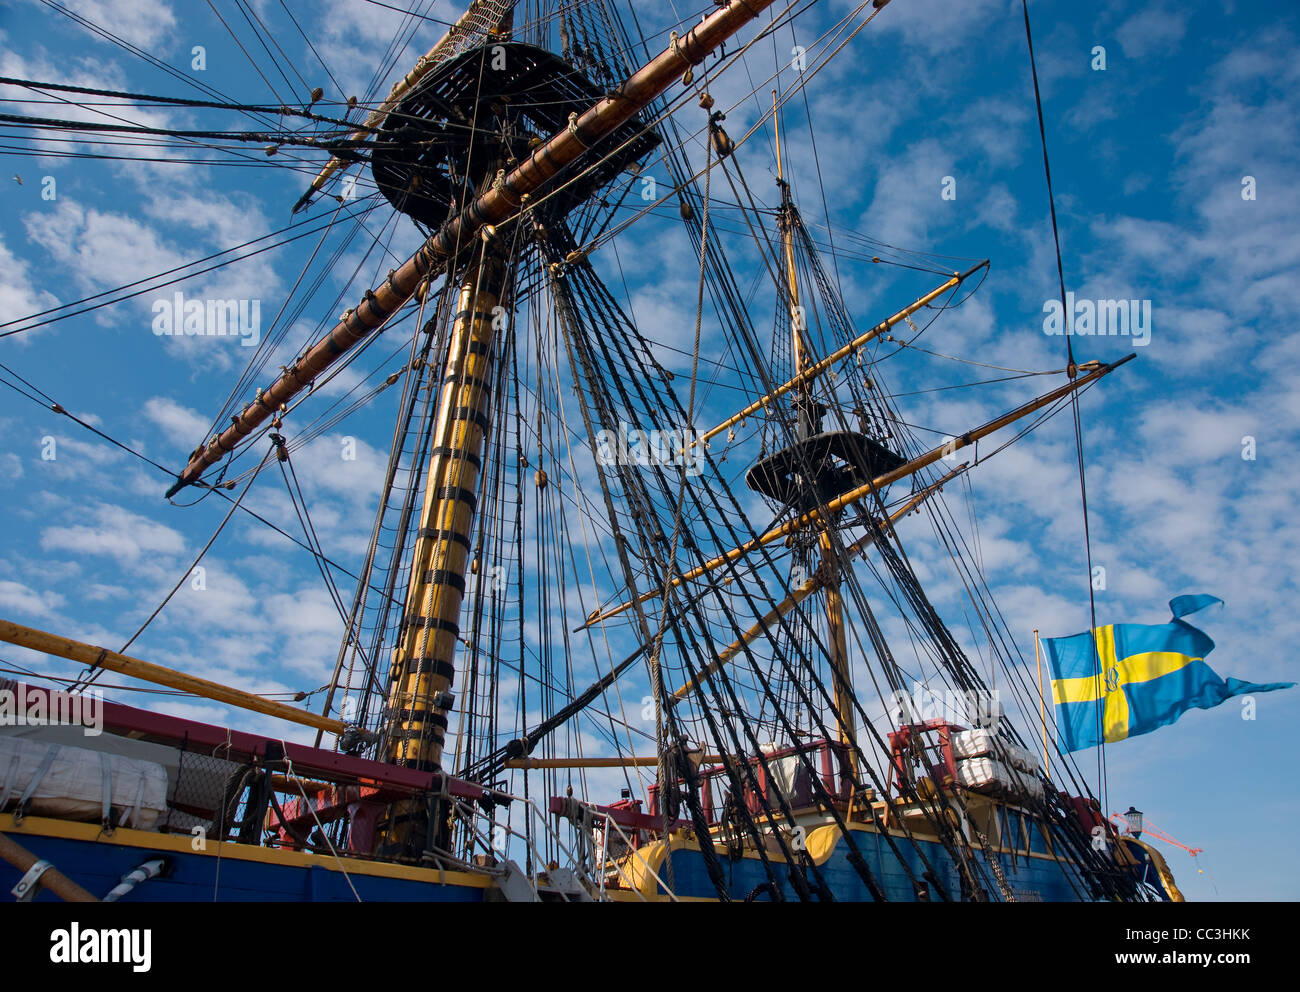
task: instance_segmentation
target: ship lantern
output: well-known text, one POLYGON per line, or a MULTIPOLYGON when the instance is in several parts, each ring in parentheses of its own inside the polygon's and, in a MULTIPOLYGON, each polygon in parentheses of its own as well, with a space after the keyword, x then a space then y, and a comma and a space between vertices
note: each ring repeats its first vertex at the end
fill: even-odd
POLYGON ((1139 839, 1141 835, 1143 826, 1143 813, 1131 805, 1124 815, 1129 831, 1135 839, 1139 839))

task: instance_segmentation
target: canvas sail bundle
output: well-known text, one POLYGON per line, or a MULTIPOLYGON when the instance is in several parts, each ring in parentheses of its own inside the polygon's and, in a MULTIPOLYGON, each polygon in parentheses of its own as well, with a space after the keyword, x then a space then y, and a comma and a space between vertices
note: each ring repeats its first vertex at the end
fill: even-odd
POLYGON ((167 807, 167 773, 158 763, 63 745, 39 743, 12 737, 0 737, 0 813, 22 809, 25 814, 106 823, 116 810, 116 825, 151 830, 167 807))

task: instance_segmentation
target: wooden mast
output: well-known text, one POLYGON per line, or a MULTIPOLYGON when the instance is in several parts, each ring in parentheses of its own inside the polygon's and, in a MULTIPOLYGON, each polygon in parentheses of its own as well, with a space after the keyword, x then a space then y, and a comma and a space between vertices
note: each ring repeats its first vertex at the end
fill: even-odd
MULTIPOLYGON (((857 780, 854 698, 848 653, 843 603, 840 587, 839 565, 831 532, 835 524, 827 519, 817 533, 821 556, 821 568, 828 578, 822 583, 827 618, 828 660, 832 672, 838 737, 845 747, 851 778, 857 780)), ((782 200, 778 223, 785 258, 787 290, 791 323, 793 361, 795 378, 804 377, 806 363, 803 338, 806 322, 800 300, 794 244, 794 227, 789 187, 784 177, 780 135, 780 118, 777 91, 772 90, 778 179, 782 200)), ((799 409, 798 432, 800 442, 820 430, 819 408, 811 393, 811 380, 805 378, 800 387, 795 406, 799 409)))
MULTIPOLYGON (((394 764, 431 771, 440 770, 452 696, 460 618, 472 548, 472 532, 485 444, 491 421, 494 359, 498 336, 509 322, 500 302, 511 282, 510 264, 494 253, 495 224, 514 215, 530 195, 599 139, 636 114, 671 85, 683 69, 694 65, 772 1, 731 2, 672 43, 670 48, 583 115, 573 114, 569 128, 545 143, 513 171, 496 170, 497 180, 486 183, 470 206, 429 239, 412 261, 477 255, 460 278, 434 432, 434 440, 398 644, 392 652, 384 756, 394 764), (474 235, 482 234, 482 246, 474 246, 474 235)), ((404 847, 421 840, 422 811, 405 802, 392 808, 383 834, 389 846, 404 847)))
POLYGON ((491 392, 497 331, 505 326, 505 310, 498 305, 508 276, 505 265, 484 247, 481 259, 470 266, 461 279, 435 425, 433 455, 427 472, 423 506, 412 562, 402 633, 393 654, 389 699, 390 724, 386 758, 392 763, 432 771, 439 769, 446 729, 462 602, 466 584, 482 457, 491 415, 491 392))

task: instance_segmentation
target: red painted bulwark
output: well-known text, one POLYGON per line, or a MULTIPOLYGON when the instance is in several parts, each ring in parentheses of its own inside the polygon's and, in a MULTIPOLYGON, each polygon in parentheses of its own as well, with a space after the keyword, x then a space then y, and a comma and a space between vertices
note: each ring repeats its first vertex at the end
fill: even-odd
MULTIPOLYGON (((383 787, 385 793, 409 794, 426 792, 439 787, 440 775, 354 757, 323 749, 151 712, 105 700, 103 704, 104 731, 141 740, 205 751, 238 763, 264 757, 270 748, 281 751, 300 776, 383 787)), ((480 786, 448 776, 448 791, 457 797, 478 799, 487 791, 480 786)), ((29 695, 51 692, 44 687, 20 684, 17 688, 29 695)))

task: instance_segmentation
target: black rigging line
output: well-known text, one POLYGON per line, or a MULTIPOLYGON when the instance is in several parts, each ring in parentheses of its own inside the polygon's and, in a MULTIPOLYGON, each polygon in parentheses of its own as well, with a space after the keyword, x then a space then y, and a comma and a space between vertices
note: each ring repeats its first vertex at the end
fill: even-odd
POLYGON ((0 378, 1 382, 45 408, 67 417, 84 428, 126 452, 139 458, 168 475, 172 474, 170 470, 149 458, 140 452, 115 439, 69 411, 29 381, 1 362, 0 368, 43 397, 45 401, 0 378))
POLYGON ((80 14, 53 0, 39 0, 44 4, 96 35, 138 57, 155 67, 199 90, 218 97, 226 97, 220 91, 171 66, 140 48, 128 42, 80 14))
MULTIPOLYGON (((298 276, 254 354, 204 435, 208 437, 222 421, 241 390, 246 389, 264 368, 267 358, 288 334, 287 329, 277 333, 276 328, 307 273, 338 219, 342 208, 341 204, 332 214, 318 242, 302 267, 298 276), (267 357, 260 357, 264 350, 267 357)), ((282 327, 289 328, 296 321, 320 287, 324 274, 320 273, 314 282, 308 294, 293 311, 282 327)), ((355 235, 361 217, 353 215, 350 219, 356 220, 353 228, 336 248, 331 263, 337 260, 355 235)))
POLYGON ((312 549, 313 559, 332 602, 342 621, 347 624, 348 620, 339 590, 331 575, 322 563, 324 556, 323 548, 309 514, 306 499, 282 436, 275 434, 272 438, 282 476, 296 515, 303 530, 305 537, 312 549))
MULTIPOLYGON (((1 362, 0 368, 27 386, 32 393, 0 377, 0 385, 5 385, 44 408, 68 417, 76 423, 129 454, 157 469, 171 479, 175 471, 161 465, 139 451, 116 439, 66 410, 39 388, 1 362)), ((355 580, 361 578, 339 563, 310 547, 255 511, 240 503, 238 507, 252 517, 318 558, 330 567, 355 580)), ((205 496, 214 493, 230 503, 232 499, 222 488, 212 486, 206 490, 205 496)), ((376 589, 381 595, 385 595, 382 590, 376 589)))
MULTIPOLYGON (((351 148, 386 149, 400 150, 408 146, 401 143, 383 143, 345 137, 335 139, 295 138, 269 132, 193 130, 162 128, 140 125, 112 124, 20 115, 0 114, 0 121, 38 128, 54 130, 91 131, 111 133, 156 135, 165 137, 221 139, 253 143, 267 143, 282 147, 320 148, 337 154, 351 148)), ((349 130, 338 132, 342 135, 352 133, 349 125, 349 130)))
MULTIPOLYGON (((1077 375, 1077 368, 1072 349, 1072 316, 1068 310, 1063 272, 1063 265, 1050 171, 1042 101, 1034 54, 1027 0, 1022 0, 1026 38, 1031 67, 1051 216, 1057 266, 1067 354, 1067 374, 1072 380, 1077 375)), ((1080 409, 1077 393, 1071 393, 1084 529, 1086 565, 1090 613, 1090 632, 1094 657, 1100 659, 1096 635, 1097 626, 1095 594, 1093 587, 1089 513, 1087 504, 1086 477, 1080 409)), ((1097 727, 1099 740, 1097 761, 1099 783, 1105 808, 1109 808, 1102 707, 1097 708, 1097 727)), ((1100 661, 1097 678, 1101 680, 1100 661)))
MULTIPOLYGON (((691 683, 698 686, 707 685, 714 694, 717 705, 730 712, 738 718, 745 733, 751 737, 750 747, 759 752, 757 740, 752 737, 752 729, 742 715, 744 710, 735 694, 732 678, 724 671, 712 672, 703 684, 692 670, 690 655, 683 644, 683 653, 680 658, 692 675, 691 683), (722 688, 732 699, 728 707, 717 694, 719 690, 716 684, 720 679, 722 688)), ((729 522, 734 518, 741 520, 746 534, 751 535, 756 533, 748 522, 744 520, 744 516, 731 494, 727 493, 731 500, 727 510, 723 510, 717 499, 717 494, 713 493, 711 487, 706 487, 703 495, 710 497, 715 505, 714 518, 731 530, 733 539, 725 544, 739 543, 742 539, 729 522)), ((609 377, 614 385, 623 393, 622 387, 625 382, 631 385, 644 396, 643 390, 632 366, 628 364, 626 373, 616 373, 609 377)), ((772 695, 772 691, 758 664, 758 660, 746 645, 745 653, 750 662, 753 673, 758 681, 765 696, 775 702, 776 697, 772 695)), ((861 860, 852 837, 846 837, 851 853, 850 860, 863 876, 869 888, 875 885, 866 866, 861 860)), ((813 670, 810 658, 803 656, 800 660, 809 673, 804 677, 822 692, 825 700, 830 701, 830 705, 834 705, 826 694, 826 690, 813 670)), ((687 625, 678 634, 679 638, 684 634, 691 642, 691 650, 698 651, 702 648, 697 641, 695 632, 691 625, 687 625)), ((722 543, 721 536, 712 527, 709 516, 702 516, 701 520, 711 532, 711 538, 714 544, 722 543)), ((659 476, 661 490, 667 492, 672 481, 665 477, 657 466, 654 473, 659 476)), ((632 324, 624 324, 625 318, 619 317, 615 325, 622 329, 626 327, 631 333, 639 338, 639 333, 632 324)), ((751 609, 756 607, 750 595, 745 588, 741 586, 740 593, 747 601, 751 609)), ((701 711, 704 718, 712 724, 711 708, 707 706, 701 711)), ((871 770, 871 762, 859 751, 859 755, 862 759, 864 768, 871 770)), ((736 635, 742 633, 729 613, 728 618, 736 635)), ((710 462, 710 468, 716 473, 716 468, 706 449, 704 458, 710 462)), ((690 545, 693 552, 697 554, 702 550, 692 540, 690 545)), ((726 566, 736 578, 736 566, 734 562, 726 566)), ((663 394, 663 398, 673 400, 673 395, 670 389, 663 394)), ((693 237, 699 233, 694 226, 687 224, 693 237)), ((734 736, 735 730, 729 721, 725 728, 734 736)), ((712 580, 709 584, 713 587, 714 591, 718 590, 717 580, 712 580)), ((778 622, 784 628, 789 621, 787 617, 778 622)), ((717 728, 713 727, 712 738, 718 739, 717 728)), ((805 684, 801 680, 795 683, 792 676, 791 682, 801 687, 805 684)), ((877 780, 875 785, 883 791, 883 783, 877 780)), ((678 403, 678 415, 685 416, 684 412, 678 403)), ((786 666, 786 660, 778 655, 777 660, 786 666)), ((629 356, 625 349, 624 354, 624 361, 626 365, 629 356)), ((757 760, 763 765, 764 760, 760 752, 757 760)), ((689 606, 693 611, 698 609, 693 601, 689 606)), ((807 755, 801 755, 801 760, 807 765, 807 755)), ((708 659, 712 655, 706 653, 702 656, 708 659)), ((771 558, 766 552, 759 551, 766 557, 771 558)), ((828 733, 823 725, 822 729, 824 734, 828 733)), ((810 775, 815 771, 809 766, 810 775)), ((599 284, 595 284, 594 288, 599 289, 599 284)), ((605 305, 607 306, 613 301, 607 301, 605 305)), ((625 403, 629 400, 625 393, 625 403)), ((817 645, 824 650, 824 645, 817 645)), ((783 721, 784 715, 779 714, 783 721)), ((696 498, 693 492, 691 498, 696 498)), ((891 846, 893 841, 889 839, 891 846)))
MULTIPOLYGON (((368 128, 364 124, 317 114, 311 111, 286 105, 274 106, 181 98, 30 80, 14 77, 0 77, 0 83, 40 91, 46 90, 116 98, 140 104, 156 104, 162 106, 172 106, 239 111, 298 117, 316 122, 334 124, 347 128, 350 132, 361 131, 378 131, 378 128, 368 128)), ((109 103, 104 105, 118 109, 127 109, 128 105, 109 103)), ((14 100, 18 103, 31 103, 36 101, 14 100)))
MULTIPOLYGON (((1030 27, 1030 23, 1026 0, 1022 0, 1026 36, 1031 68, 1046 180, 1058 273, 1060 296, 1064 317, 1068 325, 1070 315, 1066 311, 1066 292, 1063 273, 1063 266, 1057 218, 1054 201, 1042 102, 1030 27)), ((1072 380, 1076 375, 1076 367, 1073 356, 1071 337, 1068 331, 1065 336, 1069 368, 1068 375, 1072 380)))
POLYGON ((254 70, 271 91, 277 100, 283 100, 276 90, 274 86, 265 76, 250 53, 246 49, 233 29, 224 19, 211 0, 205 0, 213 13, 232 38, 239 49, 245 56, 254 70))
POLYGON ((377 0, 364 0, 366 3, 400 13, 404 15, 433 23, 449 28, 454 27, 455 23, 425 14, 418 14, 411 10, 380 2, 377 0))
POLYGON ((265 43, 269 40, 297 78, 309 95, 313 88, 297 69, 292 60, 283 50, 265 23, 245 0, 236 0, 237 6, 257 36, 259 41, 292 92, 294 85, 284 73, 275 57, 265 43), (255 19, 257 26, 252 25, 255 19))
MULTIPOLYGON (((234 514, 236 508, 240 506, 256 478, 258 472, 254 472, 241 492, 196 558, 181 574, 180 578, 155 609, 120 649, 118 653, 125 653, 128 649, 158 616, 176 593, 193 573, 234 514)), ((105 670, 96 664, 90 665, 80 679, 70 687, 69 691, 78 692, 88 687, 100 678, 105 670)), ((258 470, 265 465, 266 459, 272 453, 269 449, 258 470)))
MULTIPOLYGON (((315 233, 328 227, 335 221, 321 222, 319 218, 288 224, 286 227, 235 246, 204 257, 81 299, 22 317, 0 323, 0 328, 11 328, 0 332, 0 338, 20 333, 121 302, 248 258, 315 233), (147 286, 140 290, 76 310, 69 309, 104 297, 221 257, 311 223, 319 224, 281 241, 207 267, 184 273, 173 279, 147 286), (51 314, 57 315, 16 328, 12 325, 51 314)), ((349 219, 365 211, 354 211, 349 219)))
POLYGON ((280 4, 284 9, 289 19, 330 79, 344 100, 348 100, 348 95, 327 65, 308 36, 303 30, 293 13, 284 0, 279 0, 280 4))

